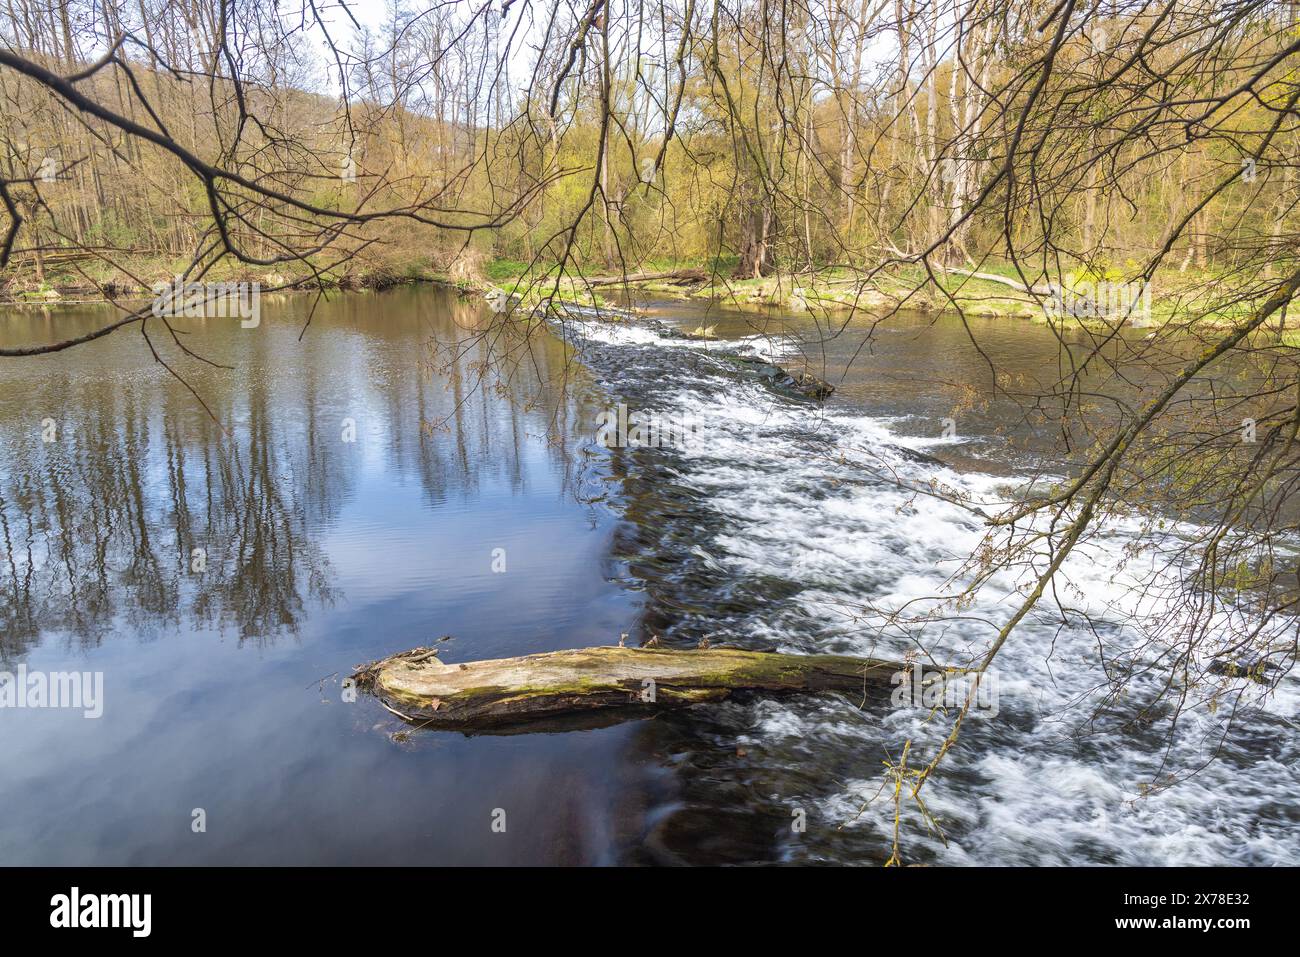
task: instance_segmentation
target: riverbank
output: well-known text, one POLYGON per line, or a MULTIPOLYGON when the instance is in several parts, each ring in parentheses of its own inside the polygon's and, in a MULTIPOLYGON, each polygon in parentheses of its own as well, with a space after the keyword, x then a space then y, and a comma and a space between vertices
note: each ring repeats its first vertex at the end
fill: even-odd
POLYGON ((724 263, 654 263, 643 269, 627 269, 632 278, 625 281, 615 274, 576 277, 526 276, 524 263, 494 262, 495 286, 527 303, 551 297, 598 306, 605 304, 601 293, 710 302, 742 309, 780 309, 797 314, 843 314, 858 311, 877 314, 898 310, 936 314, 958 308, 970 315, 1031 319, 1042 317, 1040 302, 1005 285, 975 278, 958 281, 940 275, 945 287, 936 289, 921 270, 893 270, 864 279, 861 271, 836 268, 790 273, 777 273, 759 278, 734 279, 732 267, 724 263))
MULTIPOLYGON (((1039 284, 1029 291, 1015 269, 1005 266, 927 271, 918 265, 871 273, 839 266, 746 279, 733 278, 735 264, 723 258, 709 261, 651 261, 627 267, 625 275, 589 273, 559 276, 521 261, 462 254, 449 261, 428 256, 399 261, 355 258, 344 267, 321 267, 316 274, 222 262, 205 274, 205 282, 258 282, 263 292, 376 291, 403 285, 430 284, 453 289, 463 295, 505 295, 527 307, 558 301, 597 309, 643 297, 703 302, 742 309, 845 318, 857 312, 875 316, 900 311, 933 315, 950 314, 1109 330, 1120 324, 1137 327, 1198 326, 1228 328, 1252 314, 1251 299, 1239 298, 1226 308, 1217 299, 1222 277, 1206 270, 1169 270, 1146 285, 1118 274, 1067 274, 1064 288, 1039 284), (1132 310, 1096 308, 1097 299, 1121 302, 1137 304, 1132 310)), ((0 304, 13 306, 146 301, 153 283, 170 281, 187 264, 154 258, 94 268, 49 262, 41 280, 29 264, 0 279, 0 304)), ((1300 332, 1279 327, 1273 330, 1286 345, 1300 346, 1300 332)))
MULTIPOLYGON (((659 263, 637 270, 627 282, 616 276, 523 277, 523 264, 496 262, 493 266, 501 277, 493 287, 533 306, 549 298, 594 307, 606 306, 605 297, 615 295, 628 306, 645 299, 704 303, 751 311, 845 321, 855 314, 876 317, 897 313, 988 319, 1012 319, 1061 329, 1080 328, 1105 335, 1123 327, 1168 330, 1229 329, 1252 317, 1272 288, 1262 283, 1253 296, 1239 289, 1228 295, 1224 289, 1225 276, 1208 271, 1170 269, 1146 283, 1114 270, 1101 274, 1067 273, 1062 283, 1037 282, 1029 289, 1014 268, 984 265, 980 269, 903 267, 868 276, 863 270, 835 267, 799 273, 780 273, 755 279, 734 279, 725 264, 709 268, 690 263, 659 263)), ((1263 331, 1286 346, 1300 347, 1300 330, 1287 329, 1284 316, 1263 331)))
MULTIPOLYGON (((257 283, 263 291, 377 291, 403 285, 430 284, 448 287, 467 294, 487 292, 493 285, 477 276, 477 270, 439 269, 431 260, 421 258, 398 264, 356 261, 346 269, 322 268, 318 274, 270 267, 252 267, 239 263, 220 263, 203 275, 204 282, 257 283)), ((0 304, 17 306, 145 301, 152 296, 152 285, 161 282, 170 283, 189 264, 158 259, 149 259, 121 266, 77 269, 47 269, 44 279, 38 278, 33 268, 10 269, 0 276, 0 304)))

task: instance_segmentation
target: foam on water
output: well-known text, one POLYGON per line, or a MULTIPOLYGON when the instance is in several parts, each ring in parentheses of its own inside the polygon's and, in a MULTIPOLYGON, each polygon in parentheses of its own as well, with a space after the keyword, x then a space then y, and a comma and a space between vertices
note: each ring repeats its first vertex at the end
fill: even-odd
MULTIPOLYGON (((1239 681, 1246 696, 1227 742, 1217 743, 1225 715, 1194 707, 1183 715, 1171 744, 1162 730, 1133 731, 1113 709, 1087 721, 1107 681, 1098 656, 1099 632, 1112 658, 1141 642, 1140 625, 1159 603, 1142 582, 1177 587, 1163 555, 1125 552, 1141 528, 1136 520, 1111 526, 1072 555, 1058 577, 1069 604, 1095 620, 1097 632, 1045 601, 1020 625, 995 662, 1000 706, 997 717, 973 717, 925 795, 948 836, 947 846, 926 828, 914 805, 905 805, 905 856, 943 863, 1018 864, 1279 864, 1300 861, 1300 811, 1297 804, 1300 683, 1288 675, 1273 695, 1239 681), (1217 751, 1218 758, 1177 786, 1143 797, 1144 786, 1170 771, 1200 766, 1217 751)), ((978 517, 952 501, 912 491, 938 485, 995 510, 1009 495, 1007 479, 955 470, 906 452, 939 444, 898 433, 899 420, 825 410, 775 397, 762 384, 695 367, 656 384, 655 406, 690 415, 703 426, 699 439, 669 453, 671 478, 708 512, 691 553, 703 568, 762 589, 779 581, 784 597, 719 623, 725 640, 795 652, 831 652, 902 658, 923 642, 937 661, 967 665, 981 654, 1017 606, 1024 575, 998 573, 958 615, 918 630, 890 623, 888 613, 929 611, 955 589, 949 580, 981 542, 984 530, 978 517)), ((949 729, 949 718, 910 707, 858 712, 835 698, 755 702, 743 743, 775 762, 852 770, 768 797, 809 807, 824 821, 846 822, 847 843, 791 841, 789 857, 841 859, 892 839, 892 806, 884 799, 865 804, 884 784, 882 760, 912 740, 913 766, 931 756, 949 729)), ((631 325, 590 324, 582 329, 582 339, 622 350, 736 349, 740 342, 685 342, 631 325)), ((1153 692, 1157 676, 1136 675, 1125 703, 1153 692)), ((620 375, 634 376, 647 367, 621 361, 620 375)), ((1174 540, 1188 528, 1172 523, 1167 534, 1174 540)))
POLYGON ((564 337, 583 343, 597 343, 607 345, 649 345, 697 350, 705 352, 733 352, 773 361, 792 354, 798 345, 788 337, 755 334, 734 339, 696 338, 685 338, 681 335, 666 335, 664 327, 637 323, 627 313, 618 313, 615 318, 604 320, 581 320, 570 318, 558 324, 564 337))

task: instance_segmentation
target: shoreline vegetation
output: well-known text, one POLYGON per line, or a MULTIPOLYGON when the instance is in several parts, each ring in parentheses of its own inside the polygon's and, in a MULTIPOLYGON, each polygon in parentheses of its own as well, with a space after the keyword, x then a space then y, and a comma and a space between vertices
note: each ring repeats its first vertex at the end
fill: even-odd
MULTIPOLYGON (((779 310, 794 315, 874 316, 899 311, 936 316, 947 314, 1109 330, 1124 326, 1230 328, 1253 314, 1247 302, 1229 310, 1213 303, 1217 277, 1208 270, 1170 270, 1153 280, 1147 315, 1052 315, 1048 303, 1053 290, 1038 284, 1030 291, 1011 267, 983 265, 979 269, 906 267, 880 271, 834 266, 773 273, 754 279, 734 279, 732 262, 658 261, 614 271, 556 274, 556 269, 502 258, 466 265, 458 260, 442 268, 429 257, 394 264, 353 262, 347 272, 321 270, 318 274, 296 276, 277 269, 256 269, 240 264, 213 268, 202 278, 209 282, 257 282, 264 292, 284 293, 381 291, 395 286, 427 283, 448 287, 466 296, 506 295, 531 311, 553 302, 600 309, 610 307, 620 292, 636 296, 714 303, 742 309, 779 310)), ((150 259, 125 267, 61 269, 46 267, 43 281, 13 266, 0 275, 0 307, 44 307, 113 302, 122 305, 147 302, 152 297, 148 282, 172 281, 167 264, 150 259)), ((1284 320, 1268 329, 1287 345, 1300 348, 1300 330, 1287 329, 1284 320)), ((1101 282, 1120 283, 1123 279, 1093 279, 1084 273, 1067 277, 1081 288, 1101 282)))

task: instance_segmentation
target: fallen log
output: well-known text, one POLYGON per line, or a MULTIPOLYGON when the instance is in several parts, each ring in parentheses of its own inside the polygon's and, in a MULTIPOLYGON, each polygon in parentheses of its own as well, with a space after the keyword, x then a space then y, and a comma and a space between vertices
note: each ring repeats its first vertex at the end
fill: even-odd
POLYGON ((404 719, 433 727, 480 730, 577 715, 596 715, 617 721, 661 710, 723 700, 740 691, 779 694, 832 691, 850 693, 860 702, 888 699, 895 676, 907 666, 878 659, 830 655, 795 655, 726 648, 677 649, 604 646, 453 664, 440 661, 434 648, 418 648, 363 666, 352 676, 357 685, 373 693, 388 709, 404 719))
POLYGON ((1031 288, 1016 280, 993 273, 980 272, 956 267, 943 267, 948 272, 954 273, 985 281, 1003 284, 1023 293, 1033 293, 1039 295, 1050 295, 1053 290, 1049 287, 1045 288, 1037 287, 1031 288))
POLYGON ((703 269, 691 268, 672 271, 630 274, 621 276, 593 277, 585 280, 586 284, 592 286, 631 284, 655 281, 667 281, 676 284, 694 284, 706 282, 709 277, 703 269))

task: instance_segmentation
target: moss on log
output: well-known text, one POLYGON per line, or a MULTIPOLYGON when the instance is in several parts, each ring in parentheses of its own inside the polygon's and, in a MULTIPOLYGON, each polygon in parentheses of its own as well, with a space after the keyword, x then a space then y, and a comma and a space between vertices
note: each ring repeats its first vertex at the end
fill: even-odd
POLYGON ((689 268, 680 270, 645 273, 636 273, 619 276, 591 277, 584 280, 588 285, 593 286, 634 284, 648 282, 664 282, 676 285, 691 284, 700 284, 708 281, 709 276, 703 269, 689 268))
POLYGON ((614 720, 640 716, 660 710, 722 700, 740 691, 776 694, 828 691, 847 692, 861 701, 888 699, 892 677, 904 667, 898 663, 867 658, 826 655, 793 655, 726 648, 690 649, 605 647, 557 651, 512 658, 449 664, 440 661, 434 648, 418 648, 364 666, 352 676, 361 687, 368 689, 398 716, 432 726, 477 730, 577 715, 598 715, 614 720))

